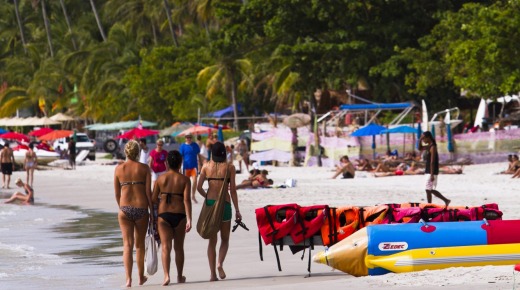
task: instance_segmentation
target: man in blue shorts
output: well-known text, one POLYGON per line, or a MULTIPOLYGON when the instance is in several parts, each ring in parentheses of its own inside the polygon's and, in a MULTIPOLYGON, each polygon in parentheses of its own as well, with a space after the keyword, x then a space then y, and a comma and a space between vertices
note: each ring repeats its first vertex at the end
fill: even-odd
POLYGON ((183 158, 183 172, 185 176, 190 177, 192 184, 192 191, 191 189, 192 200, 197 203, 195 196, 197 183, 198 167, 199 162, 198 161, 198 156, 200 152, 200 148, 197 143, 192 140, 193 138, 191 134, 187 134, 185 137, 185 142, 180 146, 179 151, 183 158))

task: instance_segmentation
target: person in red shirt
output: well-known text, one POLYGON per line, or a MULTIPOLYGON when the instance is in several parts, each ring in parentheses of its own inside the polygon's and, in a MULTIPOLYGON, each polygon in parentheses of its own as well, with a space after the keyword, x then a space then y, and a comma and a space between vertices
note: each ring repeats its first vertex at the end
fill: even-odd
POLYGON ((158 139, 156 143, 157 147, 150 152, 149 165, 151 169, 151 177, 152 189, 153 189, 155 181, 160 175, 164 174, 167 170, 167 164, 166 166, 168 152, 166 150, 162 149, 164 144, 163 140, 158 139))

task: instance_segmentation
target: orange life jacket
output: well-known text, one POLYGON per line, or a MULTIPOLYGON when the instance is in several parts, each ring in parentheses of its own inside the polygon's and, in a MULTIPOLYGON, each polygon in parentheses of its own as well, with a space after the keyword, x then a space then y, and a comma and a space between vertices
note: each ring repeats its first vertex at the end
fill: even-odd
POLYGON ((330 208, 330 216, 325 222, 321 228, 321 233, 323 244, 326 246, 330 246, 340 241, 349 236, 355 232, 359 229, 359 207, 353 206, 345 206, 347 207, 330 208))
POLYGON ((366 226, 374 224, 380 224, 384 223, 384 220, 388 211, 388 205, 375 205, 377 206, 361 207, 360 210, 360 215, 359 213, 360 219, 360 228, 366 227, 366 226))
POLYGON ((260 235, 266 245, 273 243, 273 241, 280 239, 288 235, 295 226, 298 219, 299 210, 300 206, 296 204, 285 204, 283 205, 269 205, 261 208, 257 208, 255 211, 257 223, 260 235))

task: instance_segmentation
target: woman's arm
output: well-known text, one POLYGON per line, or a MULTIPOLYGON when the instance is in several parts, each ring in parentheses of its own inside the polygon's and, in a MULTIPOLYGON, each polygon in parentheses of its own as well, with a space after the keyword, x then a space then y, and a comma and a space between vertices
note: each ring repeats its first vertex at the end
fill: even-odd
POLYGON ((231 199, 235 209, 236 213, 236 219, 241 221, 242 217, 242 216, 239 209, 238 200, 238 195, 237 195, 235 179, 236 175, 236 170, 234 166, 235 165, 229 165, 228 170, 230 170, 230 191, 231 199))
POLYGON ((186 178, 186 182, 183 195, 184 199, 184 204, 186 215, 186 219, 187 219, 185 231, 189 232, 191 228, 192 214, 191 192, 191 181, 189 177, 184 177, 186 178))
POLYGON ((204 191, 202 187, 204 182, 206 178, 206 174, 205 171, 206 165, 203 165, 202 169, 201 170, 200 175, 198 179, 197 187, 197 191, 200 193, 203 198, 206 198, 207 193, 204 191))
POLYGON ((26 200, 27 204, 31 199, 32 197, 33 199, 34 193, 33 189, 28 186, 28 184, 24 184, 24 187, 25 189, 28 193, 26 200))
POLYGON ((121 186, 119 180, 117 176, 117 172, 119 167, 120 166, 116 167, 114 174, 114 189, 116 201, 118 205, 118 207, 120 206, 121 190, 121 186))
POLYGON ((430 153, 431 157, 430 164, 430 168, 431 180, 433 180, 434 172, 434 165, 435 167, 434 161, 436 157, 437 153, 437 151, 435 145, 431 145, 430 148, 430 153))
MULTIPOLYGON (((154 219, 153 208, 152 198, 151 185, 151 174, 149 170, 146 170, 146 182, 145 182, 147 201, 148 199, 148 204, 150 212, 150 219, 152 222, 152 224, 154 219)), ((154 190, 155 192, 155 187, 154 190)))

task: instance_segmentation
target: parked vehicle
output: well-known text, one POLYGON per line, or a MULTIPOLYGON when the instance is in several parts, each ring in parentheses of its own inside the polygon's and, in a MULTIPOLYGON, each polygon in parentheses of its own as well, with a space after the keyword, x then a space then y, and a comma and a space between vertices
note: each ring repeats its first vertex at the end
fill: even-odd
MULTIPOLYGON (((87 150, 90 152, 87 156, 88 159, 94 161, 95 157, 96 150, 95 141, 90 139, 85 133, 76 133, 76 153, 78 154, 80 151, 87 150)), ((73 136, 73 135, 65 138, 61 138, 54 141, 53 148, 55 149, 59 146, 61 150, 68 150, 68 143, 73 136)))

